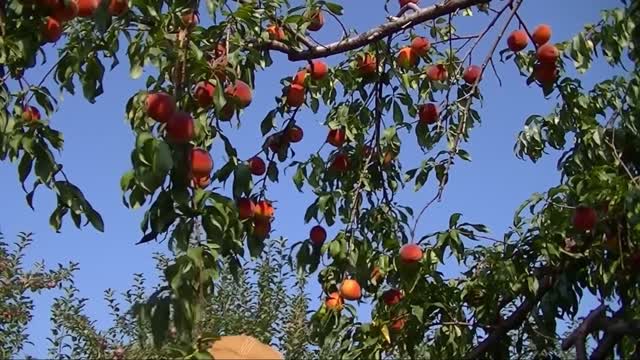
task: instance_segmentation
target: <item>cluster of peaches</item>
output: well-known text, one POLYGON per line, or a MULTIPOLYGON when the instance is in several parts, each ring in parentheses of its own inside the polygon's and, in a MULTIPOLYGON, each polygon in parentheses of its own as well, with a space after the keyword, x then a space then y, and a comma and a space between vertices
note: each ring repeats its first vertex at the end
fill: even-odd
MULTIPOLYGON (((536 62, 533 73, 535 79, 545 87, 554 83, 558 74, 557 61, 560 55, 559 51, 555 45, 549 43, 552 33, 550 26, 545 24, 541 24, 536 27, 531 35, 531 37, 536 47, 536 62)), ((529 40, 529 36, 525 30, 520 29, 511 33, 507 40, 507 44, 510 50, 516 53, 522 51, 528 46, 529 40)))
MULTIPOLYGON (((362 297, 362 288, 356 279, 344 279, 341 283, 338 290, 329 294, 325 300, 324 304, 327 309, 337 311, 342 310, 345 300, 356 301, 362 297)), ((401 266, 410 267, 418 266, 424 255, 422 248, 416 244, 411 243, 402 246, 399 252, 399 262, 401 266)), ((395 288, 390 288, 382 293, 382 301, 392 312, 396 312, 394 306, 398 304, 403 300, 404 296, 403 292, 399 289, 395 288)), ((390 326, 391 331, 399 331, 404 327, 406 319, 403 313, 398 313, 391 317, 394 319, 390 326)), ((379 283, 383 275, 377 267, 371 272, 371 283, 379 283)))
MULTIPOLYGON (((42 9, 47 13, 41 32, 42 38, 47 42, 53 43, 59 40, 63 32, 63 25, 77 17, 88 18, 92 17, 100 5, 100 0, 23 0, 24 5, 35 5, 38 9, 42 9)), ((128 0, 110 0, 108 6, 108 11, 111 16, 119 16, 125 13, 128 9, 128 0)))

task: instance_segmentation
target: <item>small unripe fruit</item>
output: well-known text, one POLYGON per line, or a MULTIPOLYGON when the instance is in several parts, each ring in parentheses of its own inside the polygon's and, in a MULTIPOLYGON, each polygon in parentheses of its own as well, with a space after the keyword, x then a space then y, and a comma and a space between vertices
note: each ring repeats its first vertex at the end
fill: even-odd
POLYGON ((305 90, 303 86, 294 84, 289 87, 287 92, 286 103, 291 107, 295 108, 299 107, 303 105, 305 100, 305 90))
POLYGON ((428 79, 432 81, 438 81, 443 82, 447 80, 448 78, 448 72, 446 68, 443 64, 438 64, 436 65, 432 65, 427 68, 426 73, 428 79))
POLYGON ((537 26, 532 34, 533 41, 539 46, 545 44, 550 40, 552 34, 551 27, 546 24, 542 24, 537 26))
POLYGON ((405 264, 411 264, 419 262, 423 256, 423 252, 421 248, 416 244, 404 244, 401 248, 399 253, 401 262, 405 264))
POLYGON ((288 140, 292 143, 296 143, 301 141, 303 138, 303 129, 296 125, 294 125, 287 130, 287 136, 288 140))
POLYGON ((358 300, 362 297, 361 291, 361 287, 357 281, 353 279, 346 279, 341 283, 340 290, 340 294, 344 299, 349 300, 358 300))
POLYGON ((342 153, 338 153, 334 158, 330 166, 330 169, 336 172, 341 173, 347 171, 349 167, 349 160, 346 154, 342 153))
POLYGON ((361 76, 368 76, 376 73, 377 67, 377 61, 375 56, 371 54, 367 53, 368 54, 360 55, 357 59, 357 69, 361 76))
POLYGON ((33 106, 25 106, 22 113, 22 117, 23 121, 28 122, 32 122, 37 121, 41 119, 41 116, 39 110, 33 106))
POLYGON ((62 24, 57 20, 51 17, 46 17, 41 32, 43 38, 46 42, 53 43, 57 41, 61 38, 63 31, 62 24))
POLYGON ((438 118, 438 108, 436 104, 432 103, 426 103, 428 104, 423 104, 419 106, 418 113, 420 122, 426 124, 433 124, 437 122, 438 118))
POLYGON ((598 218, 596 210, 590 207, 580 206, 575 209, 572 221, 575 229, 582 232, 592 230, 595 226, 598 220, 598 218))
POLYGON ((167 136, 170 141, 174 143, 181 144, 187 143, 193 138, 194 134, 194 123, 193 119, 190 114, 181 111, 175 113, 169 120, 166 124, 166 128, 167 136))
POLYGON ((411 48, 417 56, 425 56, 428 52, 431 46, 429 40, 423 37, 417 37, 412 40, 411 44, 411 48))
POLYGON ((346 133, 344 129, 331 129, 328 134, 327 138, 327 142, 332 145, 336 147, 340 147, 341 146, 345 143, 346 139, 346 133))
POLYGON ((108 13, 112 16, 120 16, 127 12, 129 8, 128 4, 128 0, 110 0, 108 8, 108 13))
POLYGON ((199 148, 195 148, 191 150, 190 157, 190 170, 192 175, 197 178, 208 178, 213 168, 213 161, 208 151, 204 149, 199 148))
POLYGON ((213 105, 213 98, 215 91, 215 86, 207 81, 200 81, 196 86, 194 92, 194 97, 199 106, 203 108, 206 108, 213 105))
POLYGON ((254 224, 253 235, 259 239, 263 239, 267 237, 271 230, 271 223, 267 220, 259 218, 255 218, 257 219, 254 219, 254 224))
POLYGON ((341 310, 343 307, 343 303, 344 303, 343 299, 338 292, 331 292, 333 293, 329 294, 325 301, 325 305, 327 309, 334 310, 341 310))
POLYGON ((319 10, 317 10, 310 14, 310 23, 308 27, 306 28, 310 31, 318 31, 323 27, 324 23, 324 18, 323 13, 319 10))
POLYGON ((255 212, 255 205, 251 199, 247 198, 242 198, 237 200, 237 206, 240 220, 244 220, 253 217, 255 212))
POLYGON ((386 291, 382 294, 382 296, 383 300, 386 305, 391 306, 397 304, 403 299, 403 295, 401 291, 397 289, 390 289, 386 291))
POLYGON ((248 160, 248 163, 250 171, 252 175, 261 176, 262 174, 263 176, 266 171, 266 166, 264 161, 260 158, 256 156, 248 160))
POLYGON ((310 74, 312 79, 317 80, 321 80, 326 76, 328 72, 328 68, 326 63, 324 61, 317 59, 313 60, 312 61, 312 62, 307 68, 310 74))
POLYGON ((310 231, 310 239, 313 245, 318 247, 322 245, 326 239, 327 235, 326 231, 325 230, 322 226, 318 225, 315 225, 310 231))
POLYGON ((168 121, 174 114, 176 110, 176 103, 174 98, 168 94, 163 92, 156 93, 151 93, 147 95, 145 102, 145 107, 147 115, 153 119, 159 122, 164 123, 168 121))
POLYGON ((268 32, 270 40, 282 41, 285 39, 285 35, 284 30, 279 26, 275 25, 271 25, 267 27, 267 34, 268 32))
POLYGON ((507 43, 510 50, 514 52, 518 52, 526 48, 528 44, 528 36, 525 30, 514 30, 507 39, 507 43))
POLYGON ((396 62, 400 68, 407 69, 417 66, 418 58, 413 51, 411 47, 405 47, 399 50, 396 60, 396 62))
POLYGON ((550 44, 545 44, 538 48, 536 55, 539 62, 543 64, 555 64, 560 55, 558 49, 554 45, 550 44))
POLYGON ((481 67, 480 67, 476 65, 472 65, 465 69, 463 73, 463 80, 468 84, 473 84, 480 79, 482 71, 481 67))

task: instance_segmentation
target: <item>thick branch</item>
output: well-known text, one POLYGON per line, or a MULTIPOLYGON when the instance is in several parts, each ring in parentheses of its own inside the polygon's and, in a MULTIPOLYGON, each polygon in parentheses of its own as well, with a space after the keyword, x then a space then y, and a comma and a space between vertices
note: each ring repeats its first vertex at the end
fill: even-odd
POLYGON ((550 289, 552 288, 555 281, 552 277, 545 277, 541 283, 535 296, 526 299, 517 307, 518 308, 502 322, 495 326, 492 332, 481 342, 472 349, 465 357, 465 359, 476 359, 480 358, 491 349, 510 331, 517 328, 528 318, 529 314, 535 306, 550 289))
POLYGON ((605 335, 598 343, 597 347, 593 352, 590 357, 591 360, 597 360, 606 359, 616 345, 621 341, 624 336, 630 336, 637 339, 640 338, 640 322, 636 320, 628 320, 624 319, 624 307, 615 313, 612 318, 607 318, 604 320, 604 329, 605 335))
POLYGON ((590 312, 580 325, 562 342, 562 350, 565 351, 575 346, 576 350, 576 360, 586 360, 586 338, 591 333, 602 326, 603 321, 605 318, 606 306, 601 305, 590 312))
POLYGON ((264 48, 281 52, 287 54, 289 59, 293 61, 300 60, 307 60, 329 56, 360 48, 401 31, 409 27, 453 13, 459 10, 483 3, 488 3, 492 0, 448 0, 441 4, 435 4, 381 25, 357 36, 353 36, 330 44, 318 46, 303 50, 292 49, 287 45, 281 42, 273 40, 263 44, 264 48))

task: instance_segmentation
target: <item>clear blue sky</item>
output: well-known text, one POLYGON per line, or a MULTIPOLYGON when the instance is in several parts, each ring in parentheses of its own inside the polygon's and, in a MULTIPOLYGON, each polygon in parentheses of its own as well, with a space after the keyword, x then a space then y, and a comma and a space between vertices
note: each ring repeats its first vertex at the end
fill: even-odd
MULTIPOLYGON (((124 107, 129 96, 144 86, 144 75, 138 82, 128 79, 128 68, 125 63, 105 76, 105 94, 91 105, 81 97, 64 94, 61 109, 50 121, 53 127, 64 132, 66 142, 62 158, 67 173, 104 217, 106 228, 104 235, 88 228, 78 232, 69 221, 64 223, 62 234, 55 234, 48 224, 48 217, 55 201, 54 194, 41 190, 36 194, 35 213, 26 205, 14 164, 0 163, 0 185, 3 191, 0 213, 0 229, 9 239, 21 231, 36 233, 36 240, 28 256, 29 262, 45 258, 47 266, 76 260, 82 267, 75 278, 82 295, 91 299, 87 306, 88 314, 102 326, 108 325, 107 307, 102 298, 104 289, 126 290, 131 282, 133 273, 144 273, 151 281, 157 279, 151 253, 167 248, 165 244, 134 245, 141 235, 139 225, 143 211, 126 209, 122 204, 119 178, 130 166, 129 157, 133 142, 132 132, 124 119, 124 107)), ((426 213, 419 228, 418 234, 446 228, 450 213, 462 212, 465 220, 487 224, 499 238, 510 224, 515 208, 532 193, 545 190, 560 181, 555 169, 556 153, 546 157, 537 164, 517 160, 512 151, 516 135, 527 116, 533 113, 547 114, 555 103, 555 99, 545 100, 537 86, 528 87, 512 63, 497 63, 504 84, 501 88, 491 72, 486 74, 481 86, 486 101, 481 111, 482 125, 473 130, 471 144, 463 146, 471 153, 474 162, 455 165, 443 202, 435 205, 426 213)), ((531 28, 542 21, 551 24, 554 32, 552 41, 562 41, 581 29, 584 23, 598 21, 600 9, 619 5, 615 0, 528 0, 520 13, 531 28)), ((258 74, 253 103, 242 116, 242 129, 236 130, 226 129, 244 157, 253 156, 262 140, 258 126, 267 111, 273 107, 279 79, 293 74, 302 63, 292 63, 278 54, 274 54, 275 65, 258 74)), ((281 183, 269 185, 269 197, 278 200, 273 235, 288 237, 292 242, 306 238, 311 225, 305 225, 301 216, 312 200, 310 194, 296 194, 289 176, 281 176, 281 183)), ((344 22, 361 31, 384 21, 383 1, 344 1, 345 13, 344 22)), ((45 357, 50 328, 49 309, 55 292, 36 297, 36 312, 31 327, 32 340, 36 345, 27 348, 25 353, 45 357)), ((321 124, 323 117, 304 110, 298 119, 305 132, 305 139, 295 147, 300 159, 315 151, 325 139, 326 130, 321 124)), ((419 165, 422 153, 416 148, 414 135, 405 136, 401 157, 406 170, 419 165)), ((435 185, 431 181, 417 196, 409 189, 399 198, 417 209, 433 196, 435 185)), ((463 33, 477 33, 488 20, 483 14, 459 20, 457 24, 463 33)), ((327 23, 317 38, 322 41, 331 41, 339 37, 339 28, 334 20, 327 16, 327 23)), ((612 70, 599 62, 584 80, 587 86, 610 75, 612 70)), ((217 146, 212 153, 217 166, 224 163, 224 153, 217 146)), ((29 79, 37 82, 50 65, 30 72, 29 79)), ((319 291, 313 275, 310 290, 315 302, 319 291)), ((474 58, 478 61, 486 54, 486 45, 479 48, 474 58)), ((445 267, 445 272, 455 272, 454 259, 445 267)), ((342 58, 336 57, 327 61, 332 65, 342 58)), ((335 234, 338 227, 329 228, 329 235, 335 234)), ((396 10, 397 4, 393 0, 389 7, 396 10)), ((363 320, 370 316, 363 308, 363 320)))

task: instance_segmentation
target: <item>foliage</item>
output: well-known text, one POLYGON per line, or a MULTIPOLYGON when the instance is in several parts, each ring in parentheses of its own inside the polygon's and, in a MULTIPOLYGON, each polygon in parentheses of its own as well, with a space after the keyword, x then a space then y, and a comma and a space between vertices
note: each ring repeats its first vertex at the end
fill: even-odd
MULTIPOLYGON (((638 126, 640 2, 623 0, 621 8, 604 11, 600 22, 588 26, 573 38, 553 44, 534 44, 531 51, 498 50, 511 28, 522 28, 530 40, 540 38, 518 11, 524 1, 451 0, 432 6, 405 5, 384 25, 359 35, 344 33, 348 40, 315 47, 307 33, 319 28, 319 11, 340 21, 342 6, 322 0, 295 7, 283 0, 268 2, 203 0, 212 23, 205 26, 194 21, 200 1, 172 0, 133 0, 124 15, 110 10, 113 1, 103 0, 91 18, 76 18, 64 24, 65 41, 57 43, 58 58, 51 72, 36 86, 22 76, 42 58, 43 34, 34 31, 52 11, 36 3, 13 0, 2 4, 0 149, 0 158, 15 162, 30 207, 36 188, 43 185, 57 193, 57 205, 49 219, 56 232, 67 215, 78 228, 86 223, 102 231, 105 223, 78 187, 70 182, 53 152, 62 148, 63 138, 48 122, 57 104, 45 80, 50 73, 61 90, 74 94, 79 83, 85 98, 92 103, 101 94, 107 59, 117 67, 124 42, 131 76, 138 79, 147 65, 156 71, 146 79, 146 88, 129 97, 125 113, 136 139, 131 154, 132 169, 122 176, 123 203, 130 208, 145 207, 140 244, 165 236, 176 259, 162 268, 166 282, 144 300, 135 298, 140 351, 152 345, 163 350, 169 343, 180 356, 201 356, 202 330, 216 332, 230 318, 242 330, 240 309, 253 313, 259 339, 306 333, 292 326, 301 318, 304 301, 294 306, 283 335, 283 317, 274 312, 283 283, 269 269, 282 261, 283 252, 264 255, 264 239, 269 236, 272 213, 267 184, 279 181, 284 166, 296 168, 292 179, 297 190, 313 192, 314 198, 303 219, 341 228, 337 235, 320 246, 309 239, 290 246, 298 275, 317 274, 324 293, 345 292, 342 281, 354 278, 373 305, 371 323, 359 322, 356 302, 330 309, 325 303, 311 316, 310 341, 327 353, 346 358, 397 356, 435 358, 537 357, 556 352, 558 319, 575 319, 580 301, 588 291, 606 306, 594 309, 561 344, 563 350, 574 348, 577 358, 586 358, 588 339, 595 339, 591 358, 602 358, 615 352, 623 359, 637 353, 638 302, 640 163, 638 126), (514 146, 517 157, 536 161, 551 151, 565 151, 557 165, 562 179, 557 186, 533 196, 516 211, 511 229, 502 236, 491 236, 485 225, 468 222, 460 213, 451 214, 448 228, 429 234, 417 234, 420 219, 432 204, 442 199, 454 164, 472 159, 464 147, 481 118, 482 82, 490 67, 498 77, 497 51, 503 63, 513 63, 522 75, 523 84, 540 86, 543 97, 559 96, 552 114, 528 116, 514 146), (281 79, 283 90, 259 127, 266 140, 257 153, 266 158, 266 172, 254 181, 251 168, 228 138, 230 113, 239 124, 250 99, 256 72, 272 65, 272 51, 284 52, 290 60, 310 60, 336 55, 341 60, 324 75, 313 73, 300 85, 290 78, 281 79), (301 117, 292 89, 302 89, 302 105, 317 114, 321 105, 328 109, 324 124, 334 131, 328 141, 333 147, 300 160, 288 135, 301 117), (254 269, 258 280, 255 302, 240 301, 234 309, 222 303, 208 304, 208 300, 227 291, 213 285, 221 271, 237 274, 239 291, 245 289, 242 260, 246 252, 267 267, 254 269), (435 45, 415 58, 427 67, 396 59, 396 53, 418 34, 427 32, 435 45), (214 145, 226 154, 227 162, 199 178, 193 148, 214 152, 214 145), (151 111, 149 103, 159 91, 172 95, 180 112, 166 120, 151 111), (613 75, 588 88, 579 79, 598 58, 608 62, 613 75), (398 192, 427 189, 436 194, 419 210, 398 202, 398 192), (402 145, 415 140, 425 154, 422 164, 405 169, 400 156, 402 145), (456 26, 474 14, 484 22, 476 36, 459 33, 456 26), (438 268, 452 257, 465 269, 460 276, 445 277, 438 268), (191 90, 203 80, 215 88, 205 105, 191 90), (417 261, 409 262, 399 251, 407 242, 420 245, 417 261), (467 67, 482 41, 489 43, 489 52, 475 68, 467 67), (391 306, 382 301, 385 290, 396 287, 404 298, 391 306), (249 199, 257 204, 255 216, 242 216, 241 201, 249 199), (204 321, 211 305, 225 314, 211 324, 204 321), (33 122, 32 103, 44 109, 44 119, 33 122), (284 36, 268 35, 267 25, 282 26, 284 36), (440 116, 426 115, 426 103, 437 104, 440 116), (191 115, 194 129, 180 128, 191 115), (176 328, 176 339, 169 337, 170 324, 176 328), (494 39, 489 39, 493 27, 499 28, 494 39)), ((74 333, 91 331, 88 319, 75 324, 74 333)), ((55 309, 81 308, 82 303, 62 302, 55 309)), ((301 349, 285 337, 283 347, 301 349)), ((57 6, 68 6, 73 0, 63 0, 57 6)), ((79 349, 95 340, 86 339, 79 349)))

